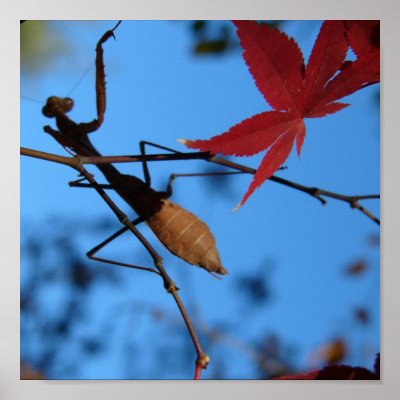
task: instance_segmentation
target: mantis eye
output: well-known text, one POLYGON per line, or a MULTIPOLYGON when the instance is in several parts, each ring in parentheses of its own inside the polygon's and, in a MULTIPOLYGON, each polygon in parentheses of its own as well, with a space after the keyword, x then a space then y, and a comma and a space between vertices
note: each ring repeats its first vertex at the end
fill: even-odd
POLYGON ((62 109, 65 113, 69 112, 73 107, 74 105, 74 101, 70 98, 63 98, 65 99, 60 99, 61 101, 60 105, 62 109))

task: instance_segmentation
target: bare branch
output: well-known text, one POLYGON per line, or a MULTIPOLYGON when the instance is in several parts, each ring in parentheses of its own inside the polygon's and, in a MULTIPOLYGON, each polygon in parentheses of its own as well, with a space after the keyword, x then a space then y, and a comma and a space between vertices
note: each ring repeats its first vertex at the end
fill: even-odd
MULTIPOLYGON (((369 211, 359 204, 359 200, 380 199, 380 194, 364 195, 351 195, 353 196, 344 195, 318 188, 305 186, 298 183, 281 178, 274 175, 269 178, 269 180, 308 194, 318 200, 323 205, 327 204, 327 200, 323 197, 326 197, 346 202, 353 208, 357 209, 380 226, 380 219, 378 218, 369 211)), ((255 174, 257 170, 217 157, 212 157, 207 161, 235 169, 250 174, 255 174)))
MULTIPOLYGON (((45 160, 59 163, 70 166, 74 168, 80 163, 80 165, 91 164, 98 165, 114 163, 142 162, 144 161, 149 162, 173 160, 181 160, 202 159, 212 163, 231 168, 244 173, 255 174, 256 170, 252 168, 221 158, 213 156, 206 152, 172 153, 158 154, 111 156, 93 156, 69 157, 61 156, 21 147, 20 154, 45 160)), ((380 199, 380 194, 362 195, 345 195, 322 189, 315 187, 306 186, 274 175, 268 179, 269 180, 302 192, 307 194, 319 201, 323 205, 327 204, 326 198, 331 198, 348 203, 352 208, 357 209, 380 226, 380 219, 373 214, 359 203, 360 200, 380 199)))

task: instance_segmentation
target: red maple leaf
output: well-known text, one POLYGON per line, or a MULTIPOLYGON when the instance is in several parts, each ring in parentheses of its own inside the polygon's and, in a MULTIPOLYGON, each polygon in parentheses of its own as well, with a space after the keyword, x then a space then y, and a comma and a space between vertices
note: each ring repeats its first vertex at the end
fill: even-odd
POLYGON ((240 204, 243 205, 250 195, 281 166, 288 157, 295 141, 298 156, 300 154, 306 131, 303 119, 321 117, 334 113, 349 105, 336 101, 364 87, 379 81, 380 62, 379 43, 379 21, 325 21, 322 25, 307 65, 305 67, 302 53, 294 39, 290 38, 284 33, 264 23, 260 24, 254 21, 234 21, 243 51, 243 57, 255 81, 257 87, 274 111, 268 111, 253 116, 235 125, 225 132, 206 140, 185 140, 186 146, 215 154, 242 156, 251 156, 264 150, 268 150, 240 204), (350 45, 358 58, 354 61, 344 61, 350 45))
POLYGON ((364 21, 353 20, 349 20, 344 22, 347 29, 346 36, 352 49, 357 56, 357 57, 361 57, 367 54, 376 50, 380 48, 380 42, 379 21, 370 20, 364 21))

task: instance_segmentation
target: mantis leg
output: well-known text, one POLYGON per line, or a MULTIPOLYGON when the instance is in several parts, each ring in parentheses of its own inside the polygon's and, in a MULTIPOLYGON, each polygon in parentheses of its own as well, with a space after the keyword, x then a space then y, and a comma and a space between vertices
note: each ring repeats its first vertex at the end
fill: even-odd
MULTIPOLYGON (((211 176, 228 175, 248 173, 247 171, 239 171, 217 171, 201 173, 194 173, 172 174, 170 176, 167 185, 166 194, 169 198, 172 194, 172 185, 176 178, 187 177, 196 177, 211 176)), ((145 145, 168 151, 172 153, 179 154, 185 154, 185 153, 163 146, 151 142, 145 141, 139 142, 141 155, 146 156, 145 145)), ((144 158, 142 162, 145 181, 150 185, 150 175, 146 159, 144 158)), ((210 157, 209 153, 204 153, 202 158, 206 160, 210 157)), ((198 155, 203 153, 199 153, 193 158, 199 159, 198 155)), ((187 159, 192 159, 189 155, 187 159)))
POLYGON ((114 32, 120 24, 121 22, 120 20, 114 27, 113 29, 109 30, 101 37, 96 46, 96 58, 95 62, 96 68, 96 98, 97 118, 90 122, 86 123, 79 123, 79 129, 81 132, 88 133, 95 131, 101 126, 104 120, 104 115, 106 107, 106 87, 104 66, 103 55, 103 49, 102 45, 111 37, 115 37, 114 32))
MULTIPOLYGON (((146 271, 155 273, 161 275, 156 269, 134 265, 129 263, 125 263, 96 256, 94 255, 97 253, 103 248, 115 239, 130 229, 128 226, 125 226, 120 229, 111 235, 99 244, 94 247, 90 250, 86 254, 89 259, 115 265, 127 267, 146 271)), ((104 189, 115 189, 116 185, 104 184, 100 184, 96 182, 96 184, 88 183, 82 183, 82 181, 87 179, 87 177, 84 177, 75 181, 69 182, 70 187, 76 187, 104 189)), ((143 217, 139 217, 132 221, 131 220, 131 225, 135 226, 144 221, 143 217)))
MULTIPOLYGON (((128 227, 124 226, 113 234, 87 252, 87 256, 89 259, 102 262, 125 267, 137 269, 141 270, 155 273, 159 275, 159 272, 155 269, 131 264, 112 260, 96 256, 94 255, 107 245, 115 239, 121 235, 129 229, 128 227)), ((140 217, 130 222, 132 225, 136 225, 144 221, 140 217)))
MULTIPOLYGON (((85 178, 80 178, 80 179, 73 181, 72 181, 68 183, 70 187, 90 188, 94 188, 94 186, 92 184, 88 183, 83 183, 81 182, 87 179, 85 178)), ((102 189, 114 190, 117 188, 123 187, 122 185, 120 186, 108 184, 99 184, 98 182, 97 186, 102 189)))
MULTIPOLYGON (((141 155, 146 156, 146 150, 145 145, 153 147, 173 153, 177 154, 182 153, 173 149, 163 146, 151 142, 145 141, 140 141, 139 143, 141 155)), ((144 158, 142 162, 142 163, 145 182, 150 186, 151 184, 151 180, 147 162, 144 158)))
POLYGON ((236 171, 212 171, 214 172, 196 173, 171 174, 170 176, 167 184, 166 193, 168 197, 172 196, 173 190, 172 186, 175 180, 175 179, 185 177, 197 177, 216 176, 220 176, 233 175, 242 174, 246 172, 236 171))

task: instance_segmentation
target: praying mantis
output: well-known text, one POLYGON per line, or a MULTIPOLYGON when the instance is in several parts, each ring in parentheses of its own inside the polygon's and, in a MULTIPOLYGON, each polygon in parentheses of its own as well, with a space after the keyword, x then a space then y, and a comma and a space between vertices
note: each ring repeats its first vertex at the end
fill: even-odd
MULTIPOLYGON (((107 187, 115 190, 136 212, 139 216, 135 223, 145 221, 166 248, 172 253, 190 264, 199 266, 211 273, 225 275, 228 271, 222 266, 213 235, 207 225, 192 213, 168 199, 172 192, 171 182, 165 192, 158 192, 150 187, 150 175, 146 164, 145 147, 150 142, 141 142, 140 146, 144 157, 143 162, 145 181, 132 175, 121 174, 112 164, 101 164, 97 165, 109 183, 107 187)), ((106 32, 100 39, 96 47, 96 84, 97 118, 87 123, 75 123, 66 115, 73 108, 73 100, 69 98, 62 98, 55 96, 49 97, 42 111, 47 118, 55 118, 58 131, 47 125, 43 129, 67 150, 77 156, 102 156, 88 139, 88 134, 100 128, 104 119, 106 100, 105 77, 102 45, 112 36, 119 23, 113 29, 106 32)), ((108 262, 107 260, 97 258, 93 255, 102 247, 124 231, 125 229, 103 242, 87 254, 90 258, 108 262)), ((79 182, 70 184, 74 186, 82 186, 79 182)), ((165 147, 154 145, 163 149, 174 151, 165 147)), ((113 261, 112 264, 127 265, 113 261)))

